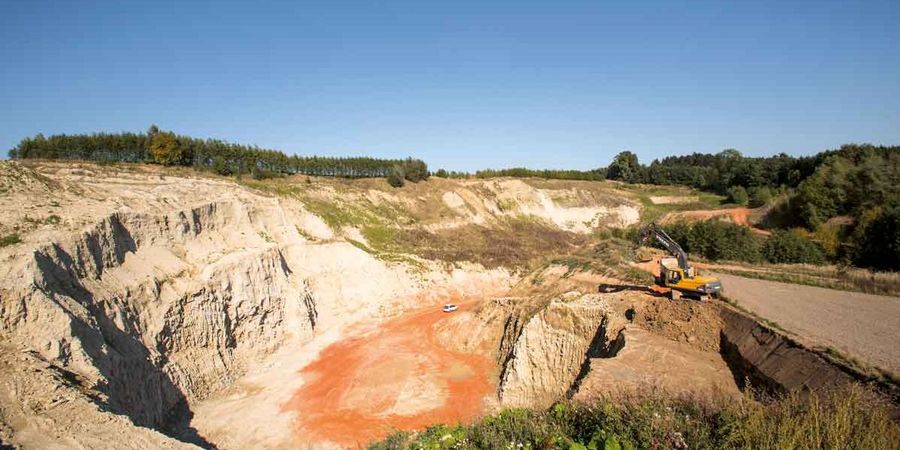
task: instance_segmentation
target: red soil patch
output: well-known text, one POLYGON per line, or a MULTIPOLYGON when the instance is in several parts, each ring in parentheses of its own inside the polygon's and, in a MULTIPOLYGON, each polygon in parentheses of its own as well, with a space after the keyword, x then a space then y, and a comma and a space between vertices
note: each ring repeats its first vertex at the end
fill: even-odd
POLYGON ((452 316, 435 306, 393 319, 373 332, 338 342, 324 349, 318 359, 301 371, 308 380, 282 409, 297 411, 299 432, 306 438, 318 441, 328 441, 347 446, 358 446, 383 437, 395 429, 409 430, 422 428, 430 424, 466 422, 482 415, 485 397, 494 392, 493 365, 486 356, 451 351, 439 344, 435 336, 435 324, 452 316))
POLYGON ((736 207, 738 208, 711 210, 680 211, 668 214, 661 222, 668 223, 676 221, 680 219, 697 220, 703 220, 715 217, 726 216, 727 219, 736 224, 748 227, 753 231, 760 234, 769 235, 769 231, 753 227, 749 220, 752 210, 745 207, 736 207))

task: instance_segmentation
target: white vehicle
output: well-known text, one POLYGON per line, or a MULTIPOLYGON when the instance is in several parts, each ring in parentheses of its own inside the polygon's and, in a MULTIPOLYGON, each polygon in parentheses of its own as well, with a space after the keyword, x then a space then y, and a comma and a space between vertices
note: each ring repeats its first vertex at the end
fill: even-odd
POLYGON ((454 304, 445 304, 442 309, 444 313, 449 313, 457 310, 458 306, 454 304))

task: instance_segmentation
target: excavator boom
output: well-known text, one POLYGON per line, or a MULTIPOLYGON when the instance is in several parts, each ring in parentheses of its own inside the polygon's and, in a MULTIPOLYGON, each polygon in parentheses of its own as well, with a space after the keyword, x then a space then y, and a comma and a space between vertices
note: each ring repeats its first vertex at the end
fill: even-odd
POLYGON ((686 272, 691 268, 686 253, 679 244, 672 239, 664 230, 655 223, 652 222, 640 230, 638 238, 635 244, 635 249, 645 244, 648 239, 653 237, 677 259, 679 267, 686 272))

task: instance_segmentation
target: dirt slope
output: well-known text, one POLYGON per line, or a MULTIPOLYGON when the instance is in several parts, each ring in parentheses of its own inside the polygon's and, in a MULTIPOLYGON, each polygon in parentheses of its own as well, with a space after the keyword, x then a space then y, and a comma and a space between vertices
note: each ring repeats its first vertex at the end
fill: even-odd
POLYGON ((746 278, 722 274, 715 274, 722 280, 726 295, 743 307, 783 328, 813 346, 834 348, 845 354, 858 358, 870 365, 895 373, 900 373, 900 346, 897 342, 897 331, 900 327, 900 298, 834 290, 822 288, 746 278))

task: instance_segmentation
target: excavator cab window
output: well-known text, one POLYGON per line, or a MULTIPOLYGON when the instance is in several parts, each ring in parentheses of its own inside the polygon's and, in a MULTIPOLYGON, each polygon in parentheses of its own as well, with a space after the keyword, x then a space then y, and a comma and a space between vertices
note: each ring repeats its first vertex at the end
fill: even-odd
POLYGON ((682 276, 680 272, 678 271, 669 271, 668 283, 672 284, 676 284, 681 281, 682 276))

